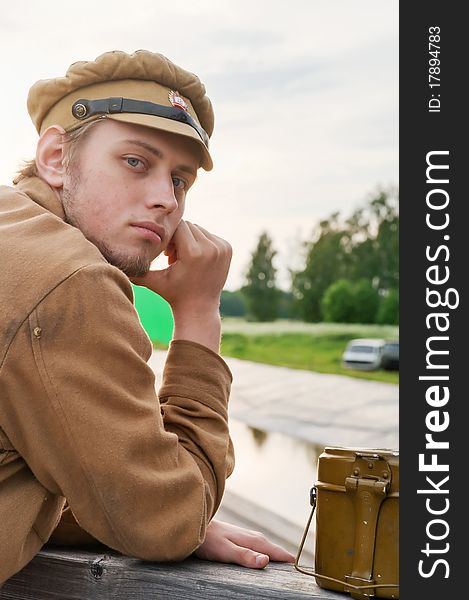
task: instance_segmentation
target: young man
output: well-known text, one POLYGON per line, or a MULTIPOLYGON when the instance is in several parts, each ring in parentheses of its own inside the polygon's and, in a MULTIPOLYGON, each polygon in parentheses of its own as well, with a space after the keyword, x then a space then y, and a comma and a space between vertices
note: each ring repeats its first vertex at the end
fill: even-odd
POLYGON ((27 165, 12 186, 0 190, 0 247, 2 255, 0 389, 0 584, 23 567, 48 540, 71 543, 97 540, 121 552, 147 560, 180 560, 195 551, 198 557, 262 568, 271 560, 291 561, 294 557, 258 534, 212 520, 223 495, 225 479, 233 470, 233 453, 227 425, 227 405, 232 375, 219 354, 220 332, 219 299, 230 265, 231 249, 228 243, 199 226, 183 220, 186 193, 194 183, 199 166, 207 170, 213 167, 207 144, 213 129, 213 110, 200 79, 160 55, 142 50, 130 55, 118 51, 103 54, 94 61, 74 63, 63 78, 38 81, 30 90, 27 108, 40 135, 35 161, 27 165), (174 332, 157 398, 153 373, 147 363, 153 349, 135 313, 130 280, 158 293, 172 305, 174 332), (150 264, 162 251, 168 256, 168 269, 151 272, 150 264))

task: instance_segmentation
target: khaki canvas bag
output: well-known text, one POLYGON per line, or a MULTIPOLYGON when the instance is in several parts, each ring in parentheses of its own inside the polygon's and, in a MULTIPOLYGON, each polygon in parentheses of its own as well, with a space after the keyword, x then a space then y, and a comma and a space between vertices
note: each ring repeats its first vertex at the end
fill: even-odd
POLYGON ((317 480, 311 491, 312 510, 299 549, 295 565, 300 572, 315 576, 317 583, 320 587, 351 594, 352 598, 363 600, 370 597, 399 598, 399 452, 387 449, 326 447, 318 459, 317 480), (315 509, 316 513, 315 554, 315 569, 311 570, 300 565, 299 561, 315 509))

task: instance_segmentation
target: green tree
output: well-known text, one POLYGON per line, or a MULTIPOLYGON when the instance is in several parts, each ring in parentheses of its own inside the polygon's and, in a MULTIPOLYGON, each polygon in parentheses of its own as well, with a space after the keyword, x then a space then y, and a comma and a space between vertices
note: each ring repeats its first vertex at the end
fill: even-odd
POLYGON ((293 273, 292 284, 292 290, 295 300, 297 314, 304 320, 310 322, 317 322, 322 320, 321 300, 327 288, 336 280, 346 274, 346 257, 343 246, 344 231, 340 226, 338 220, 338 213, 335 213, 327 220, 321 222, 314 232, 313 241, 305 243, 306 263, 303 271, 293 273))
POLYGON ((354 306, 353 315, 353 322, 360 323, 374 323, 376 320, 376 316, 380 300, 378 291, 372 286, 371 282, 365 279, 361 279, 353 285, 353 302, 354 306))
POLYGON ((276 287, 276 270, 272 263, 277 251, 274 251, 272 241, 267 232, 263 232, 260 236, 256 247, 252 254, 250 266, 247 271, 245 284, 241 291, 245 299, 248 311, 248 318, 257 321, 274 321, 277 317, 277 312, 279 291, 276 287))
POLYGON ((220 312, 223 317, 228 316, 245 316, 246 312, 246 308, 243 296, 240 290, 233 291, 223 290, 221 294, 220 312))
POLYGON ((365 207, 358 210, 346 221, 346 239, 345 244, 350 257, 348 277, 353 280, 364 278, 372 282, 373 286, 381 292, 399 285, 399 229, 398 196, 397 191, 392 188, 386 190, 378 188, 365 207))
POLYGON ((399 292, 395 289, 390 289, 381 300, 376 321, 381 324, 399 324, 399 292))
POLYGON ((278 307, 277 314, 278 318, 288 319, 293 318, 293 297, 292 293, 283 290, 279 290, 278 307))
POLYGON ((353 283, 345 279, 339 279, 329 286, 323 296, 321 302, 321 307, 324 320, 328 322, 352 322, 354 318, 355 306, 353 283))
POLYGON ((393 288, 399 290, 399 222, 397 190, 390 188, 386 190, 378 188, 370 197, 367 204, 357 210, 345 221, 339 219, 339 213, 332 214, 328 219, 321 222, 313 232, 312 240, 304 243, 305 265, 303 269, 292 273, 292 290, 295 300, 295 312, 302 319, 308 321, 319 321, 324 317, 322 299, 327 289, 339 279, 346 279, 352 282, 366 281, 373 287, 373 292, 365 284, 361 284, 361 294, 367 298, 368 305, 361 307, 361 313, 356 315, 355 319, 370 321, 376 313, 373 307, 380 295, 385 296, 388 290, 393 288))
POLYGON ((374 289, 370 282, 364 279, 355 282, 345 279, 340 279, 329 286, 323 296, 321 303, 321 307, 324 320, 330 322, 357 323, 374 323, 379 304, 379 295, 376 289, 374 289))

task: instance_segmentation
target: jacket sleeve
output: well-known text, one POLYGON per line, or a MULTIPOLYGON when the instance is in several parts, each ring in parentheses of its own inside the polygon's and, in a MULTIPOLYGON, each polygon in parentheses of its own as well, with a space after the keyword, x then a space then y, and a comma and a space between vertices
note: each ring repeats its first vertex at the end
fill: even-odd
POLYGON ((153 372, 147 363, 152 348, 132 304, 132 292, 126 276, 107 264, 82 268, 60 284, 39 304, 19 330, 5 360, 8 435, 38 480, 51 492, 66 497, 79 525, 101 542, 123 553, 149 560, 179 560, 190 554, 204 539, 206 527, 217 508, 223 494, 225 479, 233 469, 233 451, 227 425, 227 405, 231 381, 230 371, 220 356, 203 346, 187 341, 173 341, 168 354, 158 401, 153 372))

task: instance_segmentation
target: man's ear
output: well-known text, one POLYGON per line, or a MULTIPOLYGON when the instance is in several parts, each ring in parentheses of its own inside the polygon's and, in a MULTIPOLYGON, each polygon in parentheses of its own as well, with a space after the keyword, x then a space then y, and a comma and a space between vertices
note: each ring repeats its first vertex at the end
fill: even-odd
POLYGON ((53 125, 46 129, 39 139, 36 152, 36 165, 39 176, 49 184, 52 188, 62 188, 65 171, 64 158, 64 147, 63 136, 66 132, 60 125, 53 125))

